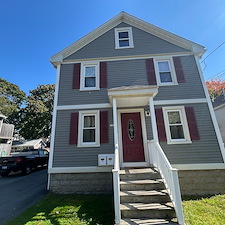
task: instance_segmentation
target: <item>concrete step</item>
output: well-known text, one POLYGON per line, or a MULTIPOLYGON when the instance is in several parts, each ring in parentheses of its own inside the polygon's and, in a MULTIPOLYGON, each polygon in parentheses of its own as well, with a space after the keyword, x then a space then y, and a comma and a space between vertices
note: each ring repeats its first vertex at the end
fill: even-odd
POLYGON ((172 203, 128 203, 124 203, 120 205, 120 206, 122 218, 142 218, 161 219, 171 219, 175 217, 175 212, 172 203))
POLYGON ((158 190, 160 191, 152 190, 148 191, 144 190, 140 191, 142 190, 137 191, 136 190, 132 191, 121 191, 120 194, 120 199, 121 203, 132 203, 139 202, 148 203, 152 203, 156 202, 163 203, 170 201, 170 199, 167 190, 158 190))
POLYGON ((125 180, 120 182, 120 189, 124 191, 127 190, 131 190, 129 191, 136 190, 160 190, 165 189, 165 186, 162 179, 156 179, 152 180, 146 179, 148 180, 125 180))
POLYGON ((145 168, 141 169, 130 169, 120 170, 120 177, 121 181, 130 180, 136 180, 153 179, 159 179, 161 178, 160 173, 155 170, 156 169, 148 168, 145 168))
POLYGON ((122 219, 120 225, 178 225, 178 223, 176 222, 170 221, 172 220, 160 219, 150 219, 142 218, 138 219, 130 218, 124 218, 126 219, 122 219))

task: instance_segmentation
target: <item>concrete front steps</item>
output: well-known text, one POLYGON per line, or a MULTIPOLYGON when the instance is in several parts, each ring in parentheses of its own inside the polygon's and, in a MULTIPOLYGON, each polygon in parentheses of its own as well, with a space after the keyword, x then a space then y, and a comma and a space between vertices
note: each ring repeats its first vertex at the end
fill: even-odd
POLYGON ((120 171, 120 207, 122 220, 121 221, 121 225, 173 225, 177 225, 175 212, 167 191, 159 173, 155 169, 151 168, 145 168, 141 169, 126 169, 120 171))

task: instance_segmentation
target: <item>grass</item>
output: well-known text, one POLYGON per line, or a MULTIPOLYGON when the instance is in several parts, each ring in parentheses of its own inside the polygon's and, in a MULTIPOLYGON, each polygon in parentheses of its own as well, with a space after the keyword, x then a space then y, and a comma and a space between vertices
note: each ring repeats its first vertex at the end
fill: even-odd
POLYGON ((113 203, 112 195, 62 195, 50 193, 41 200, 41 201, 27 210, 19 216, 7 223, 7 225, 71 225, 112 225, 114 220, 113 203))
POLYGON ((193 200, 188 199, 183 201, 183 207, 186 225, 224 225, 225 223, 225 195, 218 195, 216 196, 200 198, 200 196, 198 199, 192 198, 193 200))
MULTIPOLYGON (((27 210, 18 217, 6 224, 7 225, 112 225, 114 221, 113 202, 112 195, 62 195, 50 193, 38 203, 27 210)), ((183 207, 186 225, 225 225, 225 195, 216 195, 218 196, 206 197, 189 197, 183 200, 183 207)))

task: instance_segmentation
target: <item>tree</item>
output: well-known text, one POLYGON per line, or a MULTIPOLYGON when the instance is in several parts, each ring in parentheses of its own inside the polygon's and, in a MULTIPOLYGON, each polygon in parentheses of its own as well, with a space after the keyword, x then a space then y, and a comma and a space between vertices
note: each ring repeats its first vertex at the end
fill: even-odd
POLYGON ((209 94, 212 101, 214 101, 215 98, 222 94, 222 90, 225 90, 225 80, 221 79, 211 79, 210 81, 206 81, 206 85, 208 89, 209 94))
POLYGON ((53 109, 54 95, 55 84, 51 85, 49 84, 47 85, 40 85, 35 89, 30 91, 30 94, 27 98, 27 102, 26 107, 22 108, 21 111, 21 116, 20 135, 21 135, 26 139, 35 139, 43 137, 47 137, 50 135, 51 129, 52 113, 53 109))
POLYGON ((8 121, 13 123, 14 122, 18 119, 21 106, 23 105, 26 98, 26 96, 25 92, 21 91, 18 86, 9 82, 4 79, 0 78, 0 113, 1 113, 8 117, 8 121))

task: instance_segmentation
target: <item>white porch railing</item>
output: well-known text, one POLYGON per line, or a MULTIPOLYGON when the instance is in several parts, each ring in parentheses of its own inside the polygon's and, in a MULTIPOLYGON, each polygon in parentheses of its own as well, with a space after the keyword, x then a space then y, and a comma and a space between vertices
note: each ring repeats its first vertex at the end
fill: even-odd
POLYGON ((178 176, 178 170, 172 167, 158 142, 152 141, 148 141, 148 146, 150 158, 150 163, 154 165, 159 171, 161 175, 164 180, 165 184, 170 196, 172 202, 174 206, 179 225, 184 225, 184 218, 183 214, 181 196, 179 183, 178 176))
POLYGON ((114 160, 114 169, 112 170, 113 174, 113 178, 114 194, 114 202, 115 220, 115 224, 120 224, 121 219, 120 204, 120 184, 119 169, 120 171, 119 162, 119 158, 118 145, 119 144, 115 145, 114 160))

